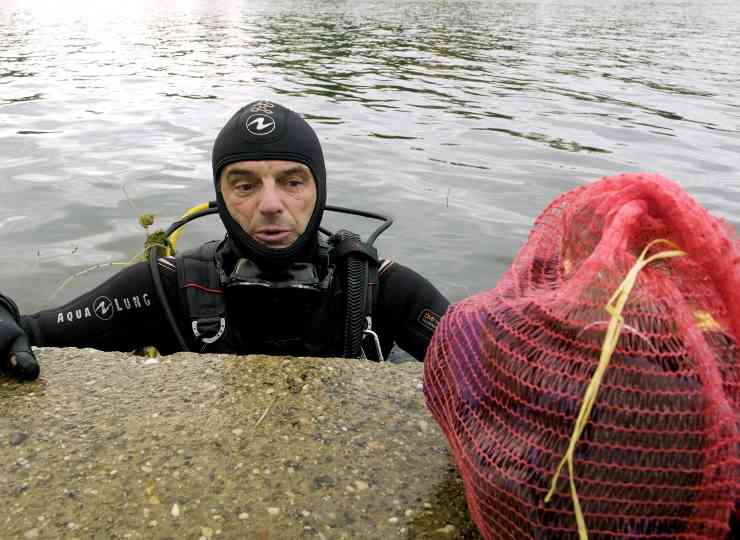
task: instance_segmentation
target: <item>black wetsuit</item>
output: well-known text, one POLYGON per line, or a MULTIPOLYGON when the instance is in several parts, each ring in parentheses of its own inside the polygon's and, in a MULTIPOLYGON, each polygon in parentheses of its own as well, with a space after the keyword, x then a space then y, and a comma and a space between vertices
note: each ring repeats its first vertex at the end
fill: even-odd
MULTIPOLYGON (((149 267, 146 263, 138 263, 120 272, 89 292, 60 307, 21 317, 21 324, 34 346, 90 347, 102 350, 132 351, 145 346, 155 346, 163 355, 181 351, 154 287, 149 267)), ((219 352, 307 355, 316 356, 340 356, 327 342, 343 333, 342 323, 328 310, 311 311, 310 307, 293 302, 287 294, 283 301, 272 302, 256 296, 261 292, 256 291, 231 299, 225 293, 229 325, 239 339, 224 352, 222 342, 204 346, 194 338, 187 312, 179 293, 175 259, 169 257, 159 260, 160 275, 172 311, 191 350, 202 352, 219 352)), ((377 302, 373 315, 373 328, 379 336, 384 355, 388 355, 394 343, 417 359, 422 361, 437 321, 447 308, 448 302, 427 280, 412 270, 394 262, 387 262, 381 266, 377 302)))

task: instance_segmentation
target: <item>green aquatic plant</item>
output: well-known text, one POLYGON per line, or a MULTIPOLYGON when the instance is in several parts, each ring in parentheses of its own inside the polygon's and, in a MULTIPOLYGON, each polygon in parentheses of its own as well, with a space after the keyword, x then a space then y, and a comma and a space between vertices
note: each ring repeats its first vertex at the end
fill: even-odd
POLYGON ((166 255, 171 254, 172 250, 164 229, 160 228, 154 230, 150 232, 149 229, 155 223, 156 215, 152 213, 143 213, 136 207, 123 185, 122 190, 129 204, 138 217, 138 221, 142 228, 146 231, 146 235, 144 243, 144 249, 130 260, 129 264, 148 259, 151 249, 158 247, 163 249, 166 255))

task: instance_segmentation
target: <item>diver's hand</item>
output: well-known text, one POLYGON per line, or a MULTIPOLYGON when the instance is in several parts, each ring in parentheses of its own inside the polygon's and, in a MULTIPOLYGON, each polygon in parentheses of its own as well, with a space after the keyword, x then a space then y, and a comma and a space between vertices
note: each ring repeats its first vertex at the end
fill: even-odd
POLYGON ((4 371, 21 380, 35 380, 39 375, 40 369, 37 361, 30 347, 27 336, 19 323, 19 313, 15 304, 8 298, 0 294, 0 371, 4 371))

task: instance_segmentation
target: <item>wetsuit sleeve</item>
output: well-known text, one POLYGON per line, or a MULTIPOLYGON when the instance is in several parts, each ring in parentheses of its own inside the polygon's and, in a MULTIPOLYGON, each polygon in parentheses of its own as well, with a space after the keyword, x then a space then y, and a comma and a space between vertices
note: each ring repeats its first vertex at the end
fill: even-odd
MULTIPOLYGON (((164 355, 178 350, 174 336, 156 293, 148 264, 143 262, 126 268, 94 289, 62 306, 21 317, 21 324, 28 335, 32 345, 39 346, 74 347, 88 347, 109 351, 130 351, 146 346, 154 346, 164 355)), ((160 275, 176 319, 181 311, 177 296, 175 266, 164 269, 160 260, 160 275)))
POLYGON ((392 263, 386 268, 381 268, 379 279, 379 295, 374 320, 385 356, 387 356, 393 342, 420 361, 424 360, 428 344, 439 320, 446 310, 449 304, 448 300, 426 279, 411 269, 396 263, 392 263))

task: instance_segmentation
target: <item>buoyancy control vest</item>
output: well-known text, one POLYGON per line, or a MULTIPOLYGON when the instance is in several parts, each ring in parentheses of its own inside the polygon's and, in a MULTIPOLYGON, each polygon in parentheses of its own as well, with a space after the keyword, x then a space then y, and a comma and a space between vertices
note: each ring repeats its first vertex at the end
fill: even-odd
POLYGON ((347 231, 340 231, 319 243, 318 274, 321 278, 321 286, 310 292, 305 291, 306 287, 272 284, 257 280, 248 287, 229 287, 230 280, 217 256, 220 243, 216 241, 206 243, 196 249, 177 255, 177 280, 181 304, 189 320, 190 348, 199 352, 252 353, 370 358, 377 361, 383 359, 380 342, 372 327, 372 316, 378 296, 378 271, 380 264, 375 248, 361 240, 360 236, 347 231))

